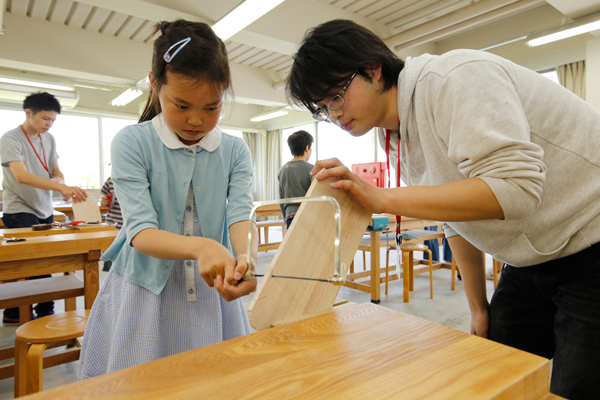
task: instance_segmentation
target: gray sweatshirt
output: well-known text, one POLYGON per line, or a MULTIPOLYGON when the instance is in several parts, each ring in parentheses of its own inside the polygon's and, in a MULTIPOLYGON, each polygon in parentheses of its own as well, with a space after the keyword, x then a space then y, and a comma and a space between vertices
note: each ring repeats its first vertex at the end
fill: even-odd
MULTIPOLYGON (((578 252, 600 241, 600 112, 566 89, 533 71, 486 52, 457 49, 440 56, 425 55, 407 60, 398 82, 398 102, 400 121, 402 179, 410 185, 436 185, 476 177, 486 180, 504 211, 505 219, 446 223, 447 236, 461 235, 476 247, 497 259, 516 266, 530 266, 578 252)), ((391 139, 391 153, 397 154, 396 142, 391 139)), ((380 141, 385 142, 380 131, 380 141)))

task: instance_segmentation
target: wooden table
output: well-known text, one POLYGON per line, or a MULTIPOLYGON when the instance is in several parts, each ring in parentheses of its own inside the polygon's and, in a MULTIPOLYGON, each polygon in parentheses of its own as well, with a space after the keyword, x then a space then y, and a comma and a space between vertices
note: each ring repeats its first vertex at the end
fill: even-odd
POLYGON ((171 398, 182 399, 360 399, 467 399, 472 400, 495 399, 543 399, 549 392, 550 366, 549 360, 396 311, 368 303, 338 307, 332 312, 137 366, 88 380, 78 382, 33 395, 30 399, 105 399, 150 400, 171 398))
MULTIPOLYGON (((55 210, 53 214, 54 217, 54 221, 61 222, 65 222, 66 218, 65 219, 65 214, 61 212, 55 210)), ((3 214, 4 213, 0 212, 0 228, 5 228, 5 226, 1 219, 1 218, 3 214)))
MULTIPOLYGON (((345 283, 345 286, 355 289, 371 293, 371 303, 379 304, 381 296, 381 259, 380 254, 381 244, 380 237, 382 231, 367 230, 370 236, 370 271, 355 273, 348 276, 350 280, 345 283), (370 279, 359 282, 352 281, 353 278, 359 278, 368 276, 370 279)), ((417 229, 424 229, 425 227, 438 225, 436 221, 406 217, 402 217, 401 224, 401 231, 417 229)), ((395 232, 396 227, 395 216, 386 214, 373 215, 373 217, 387 217, 389 220, 389 229, 390 233, 395 232)), ((443 262, 433 262, 433 269, 446 268, 451 268, 451 264, 443 262)), ((389 278, 393 280, 401 278, 392 273, 389 278)), ((417 268, 415 274, 422 272, 421 269, 417 268)))
POLYGON ((117 228, 113 225, 102 225, 91 225, 81 226, 79 230, 74 230, 62 227, 54 227, 48 230, 33 230, 30 228, 22 228, 0 229, 0 235, 4 235, 5 238, 15 237, 16 238, 23 238, 55 235, 59 234, 80 233, 84 233, 106 231, 113 231, 117 228))
POLYGON ((279 205, 267 205, 261 207, 256 210, 256 217, 262 217, 275 216, 282 217, 282 215, 281 210, 279 205))
POLYGON ((99 273, 98 262, 102 251, 106 250, 112 243, 118 232, 117 230, 109 230, 86 233, 70 233, 28 237, 22 242, 7 243, 5 240, 0 247, 0 281, 56 273, 60 273, 83 270, 84 274, 85 308, 90 309, 95 299, 99 289, 99 273))

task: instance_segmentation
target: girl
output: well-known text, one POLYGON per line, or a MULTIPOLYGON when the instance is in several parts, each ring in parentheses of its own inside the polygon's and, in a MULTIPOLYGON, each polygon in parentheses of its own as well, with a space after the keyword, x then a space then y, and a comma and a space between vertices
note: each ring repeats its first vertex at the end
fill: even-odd
MULTIPOLYGON (((252 168, 249 150, 242 140, 223 134, 216 126, 223 104, 225 93, 231 92, 231 79, 225 45, 206 24, 180 20, 157 24, 160 35, 154 44, 152 70, 149 74, 151 88, 147 104, 139 124, 127 127, 117 134, 112 143, 112 179, 123 211, 124 226, 102 260, 112 260, 113 265, 90 313, 80 359, 80 378, 85 379, 247 334, 250 330, 243 304, 239 297, 256 290, 256 279, 237 283, 247 268, 247 247, 248 219, 252 205, 251 190, 252 168), (237 258, 229 250, 230 241, 237 258)), ((256 258, 257 246, 254 242, 252 258, 256 258)))

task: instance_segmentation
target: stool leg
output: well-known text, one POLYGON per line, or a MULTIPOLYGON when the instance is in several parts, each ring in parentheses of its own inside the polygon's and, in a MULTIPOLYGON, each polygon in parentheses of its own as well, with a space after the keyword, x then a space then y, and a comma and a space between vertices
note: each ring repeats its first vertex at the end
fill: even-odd
POLYGON ((23 305, 19 306, 19 314, 20 320, 19 325, 22 325, 32 320, 33 316, 32 305, 28 304, 30 305, 23 305))
POLYGON ((350 272, 351 274, 354 273, 354 260, 352 260, 350 267, 350 272))
POLYGON ((433 299, 433 284, 432 282, 433 278, 432 273, 433 275, 432 260, 432 255, 430 250, 428 249, 426 250, 429 256, 429 268, 430 276, 429 274, 430 286, 430 298, 433 299))
POLYGON ((451 269, 452 273, 451 282, 451 290, 455 290, 456 272, 456 262, 454 257, 452 257, 452 264, 451 269))
POLYGON ((385 281, 385 295, 388 295, 388 290, 389 272, 389 249, 386 249, 386 268, 385 272, 386 276, 385 281))
POLYGON ((17 398, 23 396, 27 394, 27 349, 27 343, 21 341, 17 339, 15 341, 15 362, 14 393, 14 397, 17 398))
POLYGON ((366 253, 365 251, 361 252, 363 253, 363 271, 366 271, 367 270, 366 265, 366 253))
POLYGON ((265 227, 264 233, 265 239, 265 243, 269 243, 269 227, 265 227))
POLYGON ((404 296, 404 302, 407 303, 409 302, 410 279, 409 264, 410 263, 409 259, 411 255, 411 251, 402 251, 403 265, 403 274, 404 296))
POLYGON ((261 244, 261 227, 258 227, 257 232, 258 230, 258 243, 261 244))
POLYGON ((77 309, 76 304, 76 298, 66 298, 68 299, 64 299, 65 303, 65 311, 74 311, 77 309))
POLYGON ((39 392, 43 390, 43 354, 47 346, 46 344, 33 344, 30 348, 27 357, 27 394, 31 394, 39 392))
POLYGON ((409 267, 408 265, 410 279, 409 283, 410 287, 410 291, 414 291, 414 258, 413 251, 410 251, 409 263, 409 267))

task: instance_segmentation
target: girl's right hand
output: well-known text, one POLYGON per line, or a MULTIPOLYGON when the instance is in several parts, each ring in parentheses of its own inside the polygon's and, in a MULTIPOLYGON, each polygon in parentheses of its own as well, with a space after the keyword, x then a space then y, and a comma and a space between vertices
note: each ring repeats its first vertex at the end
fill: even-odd
POLYGON ((339 180, 330 184, 332 188, 345 190, 351 193, 352 195, 364 208, 373 213, 380 213, 384 212, 385 206, 385 197, 386 191, 370 184, 353 173, 336 158, 331 159, 316 161, 315 166, 311 172, 317 180, 321 180, 334 177, 339 180), (326 171, 320 171, 325 167, 326 171))
POLYGON ((200 275, 209 287, 214 287, 214 283, 218 276, 224 279, 226 270, 235 268, 236 264, 236 261, 232 254, 224 246, 217 242, 211 240, 209 245, 203 247, 198 257, 198 266, 200 275))

